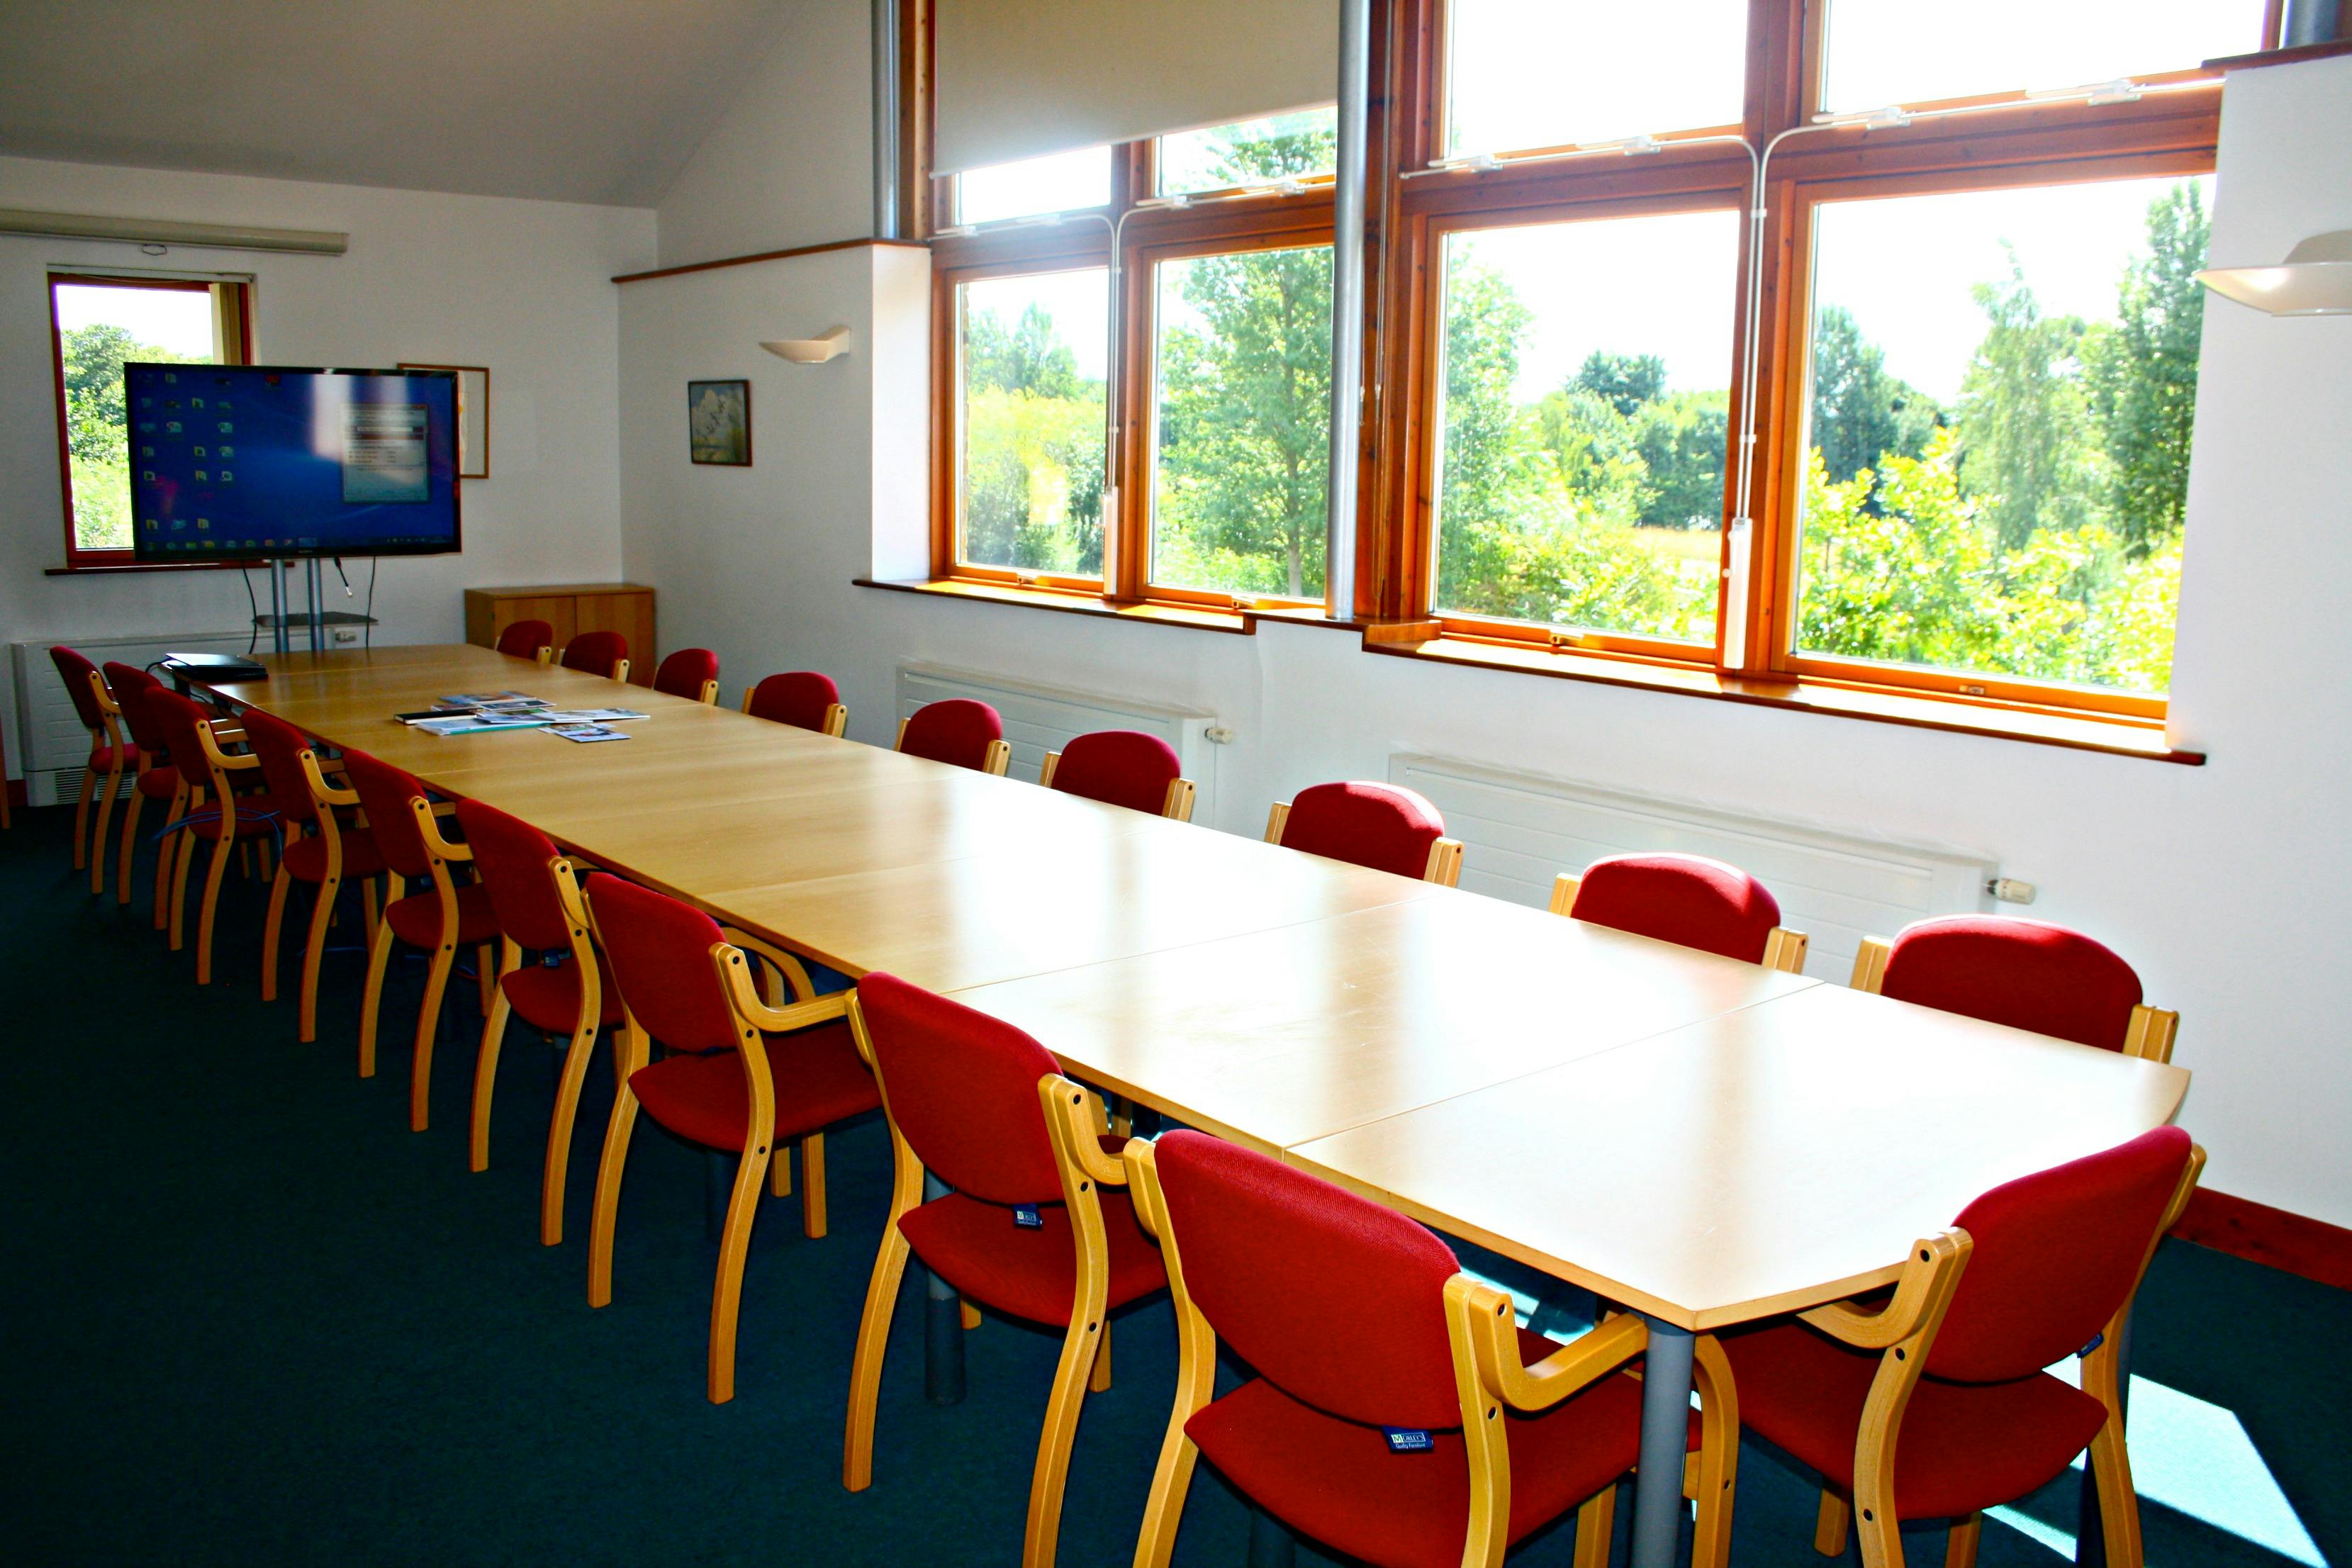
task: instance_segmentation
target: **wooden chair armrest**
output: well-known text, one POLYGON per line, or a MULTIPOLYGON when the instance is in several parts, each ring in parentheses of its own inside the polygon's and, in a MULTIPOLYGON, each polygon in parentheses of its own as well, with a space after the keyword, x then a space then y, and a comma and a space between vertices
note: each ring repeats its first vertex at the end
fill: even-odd
POLYGON ((1039 781, 1041 787, 1050 788, 1062 754, 1057 751, 1046 751, 1042 760, 1039 781))
POLYGON ((227 771, 257 769, 261 765, 258 756, 249 752, 231 752, 223 749, 222 741, 242 738, 241 729, 225 735, 214 721, 197 726, 198 736, 208 762, 227 771))
POLYGON ((2126 1055, 2168 1065, 2171 1060, 2179 1020, 2178 1012, 2135 1005, 2131 1014, 2124 1050, 2126 1055))
POLYGON ((1171 781, 1164 798, 1160 815, 1169 819, 1190 824, 1192 820, 1196 802, 1197 789, 1193 781, 1180 777, 1171 781))
POLYGON ((1450 888, 1458 887, 1465 846, 1461 840, 1441 836, 1431 844, 1423 875, 1424 880, 1450 888))
POLYGON ((1010 757, 1010 743, 1000 739, 989 742, 984 753, 982 772, 992 776, 1005 776, 1009 766, 1010 757))
POLYGON ((1279 846, 1282 842, 1286 820, 1290 811, 1290 805, 1286 802, 1276 802, 1271 805, 1264 842, 1279 846))
POLYGON ((1859 945, 1850 982, 1851 988, 1875 994, 1881 991, 1885 969, 1891 953, 1891 939, 1865 935, 1859 945))
POLYGON ((1160 1211, 1161 1196, 1156 1171, 1156 1151, 1150 1139, 1132 1138, 1125 1144, 1120 1158, 1125 1169, 1125 1180, 1134 1196, 1134 1207, 1139 1222, 1147 1233, 1165 1243, 1160 1211))
POLYGON ((1124 1185, 1128 1179, 1128 1168, 1122 1156, 1107 1153, 1100 1144, 1107 1125, 1101 1100, 1091 1090, 1059 1074, 1042 1075, 1038 1086, 1040 1100, 1057 1146, 1066 1149, 1070 1159, 1083 1174, 1105 1185, 1124 1185))
POLYGON ((1508 1295, 1465 1273, 1454 1276, 1444 1286, 1445 1309, 1457 1355, 1466 1347, 1482 1386, 1513 1408, 1531 1412, 1549 1409, 1643 1352, 1647 1345, 1647 1323, 1630 1312, 1614 1317, 1528 1367, 1522 1360, 1513 1304, 1508 1295))
POLYGON ((1802 973, 1809 947, 1809 935, 1804 932, 1776 925, 1769 934, 1763 962, 1766 967, 1790 973, 1802 973))
POLYGON ((1916 1240, 1892 1300, 1874 1310, 1850 1300, 1829 1303, 1799 1313, 1805 1321, 1859 1349, 1883 1350, 1912 1336, 1932 1317, 1939 1316, 1965 1266, 1972 1243, 1966 1231, 1956 1228, 1916 1240))
POLYGON ((845 992, 798 1002, 782 1008, 772 1007, 760 994, 749 959, 742 950, 729 942, 714 946, 713 952, 732 1004, 740 1016, 765 1034, 786 1034, 847 1016, 853 992, 845 992))
POLYGON ((1556 878, 1549 905, 1549 911, 1556 915, 1567 916, 1571 914, 1580 883, 1580 878, 1573 873, 1560 872, 1556 878))
POLYGON ((2207 1162, 2207 1152, 2201 1145, 2192 1144, 2190 1156, 2173 1196, 2168 1205, 2158 1232, 2159 1239, 2179 1223, 2195 1193, 2207 1162))
POLYGON ((421 796, 411 796, 410 803, 421 836, 429 853, 449 863, 469 862, 473 859, 470 848, 462 842, 449 839, 441 833, 436 806, 421 796))
POLYGON ((807 1002, 815 995, 814 984, 800 958, 788 951, 731 925, 721 925, 721 934, 729 942, 769 963, 782 975, 795 1003, 807 1002))

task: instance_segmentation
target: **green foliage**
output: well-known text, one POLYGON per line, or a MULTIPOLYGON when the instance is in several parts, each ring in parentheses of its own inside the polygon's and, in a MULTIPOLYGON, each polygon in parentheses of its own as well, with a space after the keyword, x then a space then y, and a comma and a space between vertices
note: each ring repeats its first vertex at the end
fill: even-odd
POLYGON ((2088 422, 2077 351, 2088 329, 2078 317, 2045 318, 2012 250, 2010 279, 1975 286, 1972 296, 1988 319, 1988 329, 1963 377, 1958 409, 1960 479, 1971 492, 1983 498, 1988 520, 2005 547, 2020 547, 2037 528, 2076 529, 2090 521, 2098 483, 2095 469, 2098 456, 2088 422))
POLYGON ((66 330, 60 336, 74 531, 78 549, 128 549, 132 540, 123 366, 126 363, 204 363, 137 340, 128 330, 109 322, 66 330))
POLYGON ((2108 458, 2106 505, 2136 559, 2158 551, 2182 526, 2205 291, 2193 276, 2206 262, 2210 227, 2198 184, 2185 181, 2150 205, 2147 219, 2149 255, 2132 262, 2121 285, 2117 324, 2085 342, 2083 351, 2091 415, 2108 458))
POLYGON ((1822 452, 1829 478, 1843 483, 1861 469, 1874 468, 1887 451, 1912 458, 1921 455, 1932 432, 1946 422, 1944 412, 1933 399, 1884 371, 1884 351, 1867 340, 1848 308, 1828 303, 1815 313, 1812 352, 1811 443, 1822 452))
POLYGON ((1008 331, 995 311, 984 308, 971 312, 965 324, 965 372, 967 386, 974 389, 995 388, 1046 398, 1065 399, 1079 396, 1080 385, 1074 349, 1057 339, 1052 316, 1041 303, 1026 305, 1017 324, 1008 331))
POLYGON ((1570 384, 1570 390, 1590 392, 1609 403, 1620 416, 1629 416, 1664 394, 1667 377, 1664 359, 1655 355, 1618 355, 1596 350, 1590 354, 1570 384))
POLYGON ((1074 574, 1094 575, 1101 572, 1105 406, 1102 383, 1079 379, 1072 348, 1057 340, 1050 313, 1032 303, 1009 331, 992 310, 971 310, 965 322, 964 508, 962 557, 974 563, 1074 574))

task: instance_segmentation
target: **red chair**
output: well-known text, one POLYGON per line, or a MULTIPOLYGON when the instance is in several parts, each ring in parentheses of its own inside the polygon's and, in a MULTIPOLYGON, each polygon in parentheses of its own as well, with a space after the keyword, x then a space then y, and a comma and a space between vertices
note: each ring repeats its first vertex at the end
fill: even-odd
POLYGON ((652 686, 658 692, 707 704, 715 704, 719 689, 719 660, 716 652, 699 647, 676 650, 659 663, 652 686))
POLYGON ((991 705, 977 700, 956 699, 928 703, 900 723, 895 747, 899 752, 1002 776, 1010 761, 1010 747, 1003 739, 1002 719, 991 705))
MULTIPOLYGON (((143 668, 111 660, 103 667, 106 683, 139 756, 131 788, 124 794, 125 813, 118 853, 118 906, 129 904, 138 827, 146 800, 153 799, 164 805, 167 821, 176 820, 182 812, 173 807, 181 792, 179 774, 168 761, 166 742, 145 700, 147 692, 163 685, 143 668)), ((157 929, 164 922, 164 890, 170 857, 159 852, 154 904, 157 929)))
POLYGON ((1778 901, 1757 879, 1723 862, 1693 855, 1665 853, 1612 857, 1592 862, 1582 877, 1559 873, 1549 904, 1551 912, 1794 973, 1802 972, 1808 942, 1805 933, 1781 927, 1778 901))
POLYGON ((2014 1501, 2063 1474, 2087 1446, 2110 1564, 2138 1568, 2142 1558, 2118 1379, 2119 1333, 2153 1248, 2189 1201, 2205 1157, 2182 1131, 2168 1126, 2106 1151, 1997 1186, 1966 1206, 1951 1230, 1916 1241, 1891 1300, 1817 1307, 1794 1320, 1723 1335, 1745 1424, 1822 1475, 1825 1489, 1814 1544, 1826 1554, 1842 1554, 1852 1510, 1859 1509, 1867 1568, 1900 1568, 1902 1520, 1953 1520, 1947 1568, 1966 1568, 1973 1560, 1983 1509, 2014 1501), (2042 1370, 2077 1352, 2084 1358, 2079 1389, 2042 1370))
POLYGON ((813 670, 773 674, 745 691, 741 711, 752 716, 840 738, 845 729, 846 710, 839 700, 837 686, 830 678, 813 670))
POLYGON ((1105 731, 1076 736, 1063 751, 1045 752, 1039 780, 1045 787, 1189 823, 1194 805, 1195 785, 1181 776, 1181 763, 1173 750, 1157 737, 1137 731, 1105 731))
MULTIPOLYGON (((451 866, 470 861, 471 851, 440 834, 437 818, 423 786, 414 777, 358 750, 347 750, 341 757, 388 872, 386 900, 371 944, 359 1042, 359 1076, 371 1079, 375 1073, 378 1017, 385 974, 395 942, 407 943, 430 954, 413 1053, 410 1110, 412 1131, 427 1130, 433 1050, 445 994, 460 947, 477 950, 478 977, 487 992, 490 974, 491 943, 500 933, 488 889, 477 882, 459 884, 451 866), (427 890, 404 895, 408 881, 426 881, 427 890)), ((492 1005, 485 994, 484 1012, 492 1005)))
POLYGON ((2138 976, 2122 958, 2087 936, 2045 922, 1998 916, 1954 916, 1914 922, 1893 939, 1865 938, 1857 955, 1852 984, 1857 989, 2159 1062, 2170 1061, 2179 1023, 2178 1013, 2145 1005, 2138 976))
POLYGON ((1444 836, 1443 817, 1430 802, 1412 790, 1379 783, 1355 782, 1319 784, 1302 791, 1290 804, 1276 803, 1270 810, 1265 842, 1450 887, 1458 885, 1463 845, 1444 836))
POLYGON ((196 983, 208 985, 217 904, 229 858, 239 843, 261 839, 276 832, 282 818, 282 805, 266 793, 237 794, 231 774, 259 771, 260 759, 248 753, 233 755, 221 750, 210 714, 194 701, 160 685, 143 697, 144 704, 163 734, 171 763, 186 786, 177 825, 184 835, 177 848, 169 900, 170 946, 175 952, 183 948, 185 892, 195 845, 199 837, 213 844, 200 904, 196 960, 196 983))
MULTIPOLYGON (((1568 1347, 1517 1327, 1509 1297, 1465 1272, 1442 1239, 1402 1215, 1271 1158, 1188 1131, 1125 1151, 1135 1201, 1160 1243, 1176 1309, 1180 1348, 1178 1390, 1153 1481, 1135 1563, 1168 1563, 1196 1458, 1202 1456, 1259 1507, 1351 1559, 1399 1568, 1501 1563, 1507 1546, 1574 1508, 1579 1565, 1606 1563, 1616 1485, 1639 1459, 1641 1384, 1633 1377, 1648 1336, 1639 1317, 1620 1314, 1568 1347), (1223 1398, 1213 1397, 1221 1339, 1256 1375, 1223 1398), (1384 1438, 1382 1428, 1411 1435, 1404 1449, 1384 1438)), ((1698 1512, 1696 1563, 1725 1560, 1739 1417, 1719 1347, 1702 1337, 1696 1369, 1704 1414, 1692 1422, 1698 1512)))
POLYGON ((706 914, 665 896, 602 873, 587 882, 586 900, 626 1011, 619 1048, 624 1079, 615 1099, 599 1170, 591 1246, 589 1298, 592 1308, 609 1305, 614 1225, 625 1163, 639 1106, 662 1126, 694 1142, 740 1155, 721 1238, 709 1329, 708 1396, 715 1404, 733 1397, 738 1312, 743 1268, 762 1184, 781 1142, 799 1138, 803 1149, 803 1231, 813 1238, 826 1233, 822 1138, 825 1128, 877 1107, 879 1096, 845 1024, 846 993, 815 998, 801 964, 778 952, 762 952, 792 984, 795 1005, 775 1008, 759 995, 746 955, 706 914), (658 1040, 671 1054, 648 1063, 650 1040, 658 1040))
POLYGON ((358 794, 329 783, 307 738, 290 726, 257 710, 243 715, 246 736, 279 814, 283 840, 266 918, 261 963, 261 999, 276 1000, 280 942, 285 907, 291 884, 299 880, 315 889, 304 948, 298 1014, 298 1038, 304 1044, 315 1041, 317 994, 328 928, 344 881, 356 880, 362 888, 371 937, 376 921, 373 879, 386 869, 383 858, 370 830, 347 824, 338 814, 357 806, 358 794))
POLYGON ((551 839, 527 823, 473 800, 459 801, 455 811, 499 927, 500 942, 497 985, 483 1029, 475 1074, 468 1167, 477 1172, 488 1169, 492 1099, 501 1048, 510 1016, 567 1042, 551 1124, 543 1170, 541 1227, 543 1245, 560 1244, 574 1121, 588 1062, 601 1028, 619 1026, 625 1015, 604 956, 593 948, 586 909, 572 866, 551 839), (550 966, 541 955, 561 955, 562 962, 550 966))
POLYGON ((119 711, 97 666, 73 648, 58 645, 50 649, 53 663, 63 679, 79 720, 91 738, 83 774, 74 826, 74 868, 78 870, 89 866, 92 893, 102 891, 106 837, 113 804, 123 773, 137 766, 139 753, 117 722, 119 711), (105 781, 94 834, 90 823, 90 804, 101 774, 105 781))
POLYGON ((503 655, 537 660, 551 651, 554 640, 552 626, 545 620, 530 619, 512 622, 497 637, 494 650, 503 655))
POLYGON ((1160 1254, 1141 1230, 1126 1191, 1127 1169, 1110 1152, 1099 1100, 1060 1075, 1055 1058, 1033 1038, 1008 1025, 884 973, 866 974, 849 1006, 852 1025, 877 1078, 893 1137, 896 1173, 891 1210, 869 1284, 853 1364, 843 1479, 852 1492, 870 1486, 877 1400, 891 1321, 908 1251, 968 1299, 1019 1318, 1064 1329, 1064 1342, 1034 1465, 1024 1552, 1024 1568, 1048 1568, 1053 1562, 1071 1447, 1085 1391, 1109 1387, 1108 1312, 1158 1290, 1165 1281, 1160 1254), (927 1171, 953 1190, 924 1202, 927 1171))
POLYGON ((626 681, 630 666, 628 644, 618 631, 593 630, 579 634, 562 650, 560 661, 562 668, 607 677, 617 681, 626 681))

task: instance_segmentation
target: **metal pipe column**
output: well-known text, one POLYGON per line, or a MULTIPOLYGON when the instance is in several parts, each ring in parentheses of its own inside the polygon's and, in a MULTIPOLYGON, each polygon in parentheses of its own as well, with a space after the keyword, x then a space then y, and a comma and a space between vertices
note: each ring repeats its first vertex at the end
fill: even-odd
POLYGON ((871 0, 873 196, 873 226, 875 238, 903 238, 898 184, 899 142, 899 45, 898 0, 871 0))
POLYGON ((1356 546, 1362 390, 1364 281, 1370 0, 1339 0, 1337 146, 1333 240, 1332 343, 1329 467, 1328 491, 1326 596, 1327 617, 1350 619, 1356 612, 1356 546))

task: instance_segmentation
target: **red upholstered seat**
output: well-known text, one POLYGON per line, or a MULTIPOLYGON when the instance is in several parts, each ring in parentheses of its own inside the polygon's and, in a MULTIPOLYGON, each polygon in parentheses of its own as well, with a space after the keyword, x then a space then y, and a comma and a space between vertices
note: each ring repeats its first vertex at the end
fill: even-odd
POLYGON ((1780 910, 1771 893, 1753 877, 1723 862, 1689 854, 1614 856, 1593 862, 1580 879, 1571 913, 1573 918, 1752 963, 1762 963, 1772 930, 1780 922, 1780 910))
POLYGON ((1887 996, 2104 1048, 2120 1051, 2126 1043, 2134 1007, 2143 1000, 2140 981, 2129 965, 2111 950, 2085 935, 2044 922, 1999 916, 1957 916, 1914 922, 1895 937, 1885 967, 1881 993, 1887 996))
POLYGON ((149 798, 169 802, 177 793, 180 782, 176 770, 167 763, 150 767, 137 776, 136 786, 140 794, 149 798))
POLYGON ((534 659, 540 649, 553 646, 553 630, 551 624, 543 620, 531 619, 514 622, 505 628, 496 639, 495 650, 500 654, 534 659))
MULTIPOLYGON (((428 949, 440 946, 442 921, 439 893, 429 891, 395 900, 384 909, 383 917, 394 933, 409 944, 428 949)), ((500 931, 486 889, 477 883, 455 889, 457 911, 457 945, 461 948, 496 940, 500 931)))
POLYGON ((751 716, 822 732, 829 709, 840 700, 836 685, 829 677, 815 671, 783 672, 765 678, 752 690, 746 710, 751 716))
POLYGON ((114 771, 119 757, 121 766, 126 770, 136 766, 141 753, 136 744, 126 742, 121 748, 107 744, 94 745, 89 754, 89 765, 92 770, 102 773, 114 771))
MULTIPOLYGON (((374 876, 385 869, 383 856, 367 829, 345 826, 341 829, 342 851, 342 876, 347 879, 374 876)), ((282 858, 290 878, 310 883, 323 883, 327 868, 327 842, 321 836, 312 835, 286 845, 282 858)))
MULTIPOLYGON (((2109 1150, 2002 1184, 1968 1205, 1956 1224, 1972 1238, 1973 1248, 1897 1430, 1895 1499, 1902 1520, 1962 1517, 2021 1497, 2063 1473, 2102 1427, 2105 1411, 2097 1400, 2041 1370, 2084 1349, 2128 1301, 2191 1153, 2188 1134, 2167 1126, 2109 1150)), ((1734 1371, 1742 1422, 1842 1487, 1852 1486, 1859 1426, 1883 1354, 1855 1350, 1801 1323, 1784 1321, 1721 1336, 1734 1371)))
POLYGON ((1181 774, 1181 763, 1175 751, 1156 736, 1131 731, 1105 731, 1076 736, 1062 752, 1050 785, 1056 790, 1156 815, 1163 811, 1169 784, 1181 774))
MULTIPOLYGON (((1038 1204, 1041 1228, 1016 1226, 1012 1207, 952 1194, 917 1207, 902 1217, 898 1227, 918 1257, 965 1294, 990 1307, 1034 1321, 1066 1327, 1076 1290, 1076 1252, 1066 1209, 1059 1204, 1038 1204)), ((1108 1188, 1101 1193, 1108 1265, 1107 1305, 1114 1310, 1164 1287, 1165 1276, 1157 1247, 1141 1229, 1127 1193, 1108 1188)))
MULTIPOLYGON (((1459 1427, 1433 1431, 1433 1452, 1393 1454, 1379 1426, 1340 1419, 1293 1398, 1265 1378, 1257 1378, 1197 1413, 1185 1427, 1208 1461, 1253 1500, 1299 1531, 1356 1559, 1395 1568, 1456 1568, 1462 1560, 1470 1499, 1466 1454, 1459 1427)), ((1624 1474, 1638 1459, 1641 1384, 1613 1373, 1538 1416, 1507 1412, 1512 1478, 1509 1537, 1514 1543, 1624 1474)), ((1523 1330, 1519 1333, 1522 1357, 1530 1365, 1559 1348, 1555 1342, 1523 1330)))
MULTIPOLYGON (((553 1034, 569 1034, 577 1026, 580 1006, 579 975, 573 962, 553 965, 527 963, 501 976, 499 983, 516 1014, 533 1026, 553 1034)), ((600 982, 599 1027, 618 1026, 625 1014, 606 955, 598 951, 595 955, 600 982)))
POLYGON ((904 753, 975 770, 984 769, 990 744, 1003 737, 1001 718, 992 706, 977 700, 955 699, 932 702, 920 709, 907 721, 898 749, 904 753))
MULTIPOLYGON (((768 1037, 764 1043, 775 1088, 775 1140, 788 1142, 877 1108, 880 1099, 845 1024, 835 1022, 787 1036, 768 1037)), ((740 1152, 750 1111, 744 1070, 730 1050, 702 1055, 674 1055, 631 1074, 630 1085, 647 1114, 672 1131, 707 1146, 740 1152)))
POLYGON ((630 657, 627 640, 617 631, 593 630, 578 634, 564 649, 562 658, 562 668, 611 677, 619 663, 630 657))
POLYGON ((1415 879, 1425 875, 1431 845, 1444 835, 1444 821, 1434 805, 1413 791, 1380 783, 1349 782, 1315 785, 1296 795, 1284 824, 1280 841, 1282 846, 1415 879))
POLYGON ((706 684, 719 679, 719 660, 714 651, 702 648, 687 648, 675 651, 661 661, 653 682, 654 690, 691 700, 699 700, 706 684))

